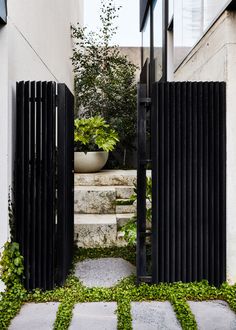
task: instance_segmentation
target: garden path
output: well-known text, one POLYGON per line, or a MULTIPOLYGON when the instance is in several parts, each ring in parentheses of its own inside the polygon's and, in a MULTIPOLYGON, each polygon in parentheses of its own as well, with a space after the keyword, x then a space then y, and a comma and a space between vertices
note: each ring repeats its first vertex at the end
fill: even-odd
MULTIPOLYGON (((93 287, 112 287, 121 279, 135 273, 135 267, 128 262, 121 258, 101 258, 81 261, 76 264, 75 273, 84 286, 93 287)), ((167 301, 142 301, 140 302, 131 302, 131 308, 132 326, 134 330, 156 330, 161 329, 177 330, 181 328, 171 304, 167 301)), ((117 302, 98 302, 77 303, 74 305, 72 319, 68 330, 116 330, 118 325, 117 312, 117 302)), ((195 317, 200 330, 236 330, 236 316, 224 301, 214 300, 215 301, 188 302, 192 312, 195 317)), ((22 306, 20 313, 12 320, 9 330, 52 330, 59 304, 56 302, 48 302, 46 303, 28 303, 22 306)))

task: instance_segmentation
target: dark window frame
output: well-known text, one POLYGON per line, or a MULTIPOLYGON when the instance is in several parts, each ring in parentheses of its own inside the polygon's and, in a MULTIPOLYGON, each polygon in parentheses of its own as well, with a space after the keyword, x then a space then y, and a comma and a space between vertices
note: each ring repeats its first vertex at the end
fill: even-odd
MULTIPOLYGON (((154 5, 155 0, 140 0, 140 30, 142 33, 147 17, 148 11, 150 8, 150 81, 151 83, 155 82, 155 72, 154 49, 154 23, 153 19, 154 5)), ((167 41, 168 19, 168 0, 156 0, 158 1, 162 1, 162 14, 163 18, 162 31, 163 35, 162 56, 162 78, 158 81, 163 81, 163 82, 167 81, 167 41)), ((143 50, 141 50, 141 62, 143 67, 143 50)))
POLYGON ((0 0, 0 25, 8 23, 7 22, 7 0, 0 0))

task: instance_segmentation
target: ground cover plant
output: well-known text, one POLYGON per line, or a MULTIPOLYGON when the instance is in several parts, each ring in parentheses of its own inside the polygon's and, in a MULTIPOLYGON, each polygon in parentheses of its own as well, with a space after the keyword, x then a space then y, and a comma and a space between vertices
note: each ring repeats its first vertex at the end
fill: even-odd
MULTIPOLYGON (((72 271, 67 280, 64 286, 51 291, 44 292, 37 290, 29 293, 24 290, 22 286, 15 296, 13 291, 9 291, 8 294, 3 294, 0 303, 0 329, 6 329, 12 319, 18 311, 22 303, 27 302, 39 302, 56 301, 60 302, 54 327, 54 329, 60 330, 64 330, 68 329, 72 317, 73 307, 76 303, 82 302, 117 301, 118 329, 122 329, 128 330, 132 329, 132 322, 130 305, 131 301, 150 301, 154 300, 159 301, 170 301, 175 311, 177 317, 183 329, 197 329, 196 321, 187 303, 187 300, 200 300, 221 299, 226 301, 236 313, 236 285, 232 286, 225 283, 219 288, 209 285, 206 280, 198 283, 182 283, 180 282, 171 284, 163 283, 155 285, 142 284, 136 287, 135 278, 136 277, 132 276, 123 280, 116 286, 112 288, 87 288, 82 285, 78 279, 74 276, 72 271)), ((125 248, 82 249, 76 250, 75 254, 74 263, 88 258, 111 257, 121 257, 135 264, 135 251, 134 247, 123 247, 125 248)))

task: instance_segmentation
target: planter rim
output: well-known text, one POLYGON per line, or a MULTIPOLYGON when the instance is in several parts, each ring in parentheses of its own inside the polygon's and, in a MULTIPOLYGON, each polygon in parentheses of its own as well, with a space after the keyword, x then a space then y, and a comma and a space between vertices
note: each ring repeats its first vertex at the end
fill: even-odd
POLYGON ((82 151, 73 151, 76 153, 81 153, 85 154, 90 153, 108 153, 108 151, 102 151, 104 150, 100 151, 86 151, 88 152, 82 151))

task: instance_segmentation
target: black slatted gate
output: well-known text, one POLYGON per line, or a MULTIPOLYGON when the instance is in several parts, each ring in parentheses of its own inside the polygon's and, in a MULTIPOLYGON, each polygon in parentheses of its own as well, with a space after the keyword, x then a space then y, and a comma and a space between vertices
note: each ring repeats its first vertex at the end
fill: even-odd
MULTIPOLYGON (((166 83, 155 83, 152 90, 151 127, 152 180, 153 190, 152 217, 152 268, 150 279, 153 283, 182 281, 187 282, 205 279, 217 286, 226 279, 226 90, 224 82, 168 82, 166 83)), ((145 281, 146 267, 144 236, 146 241, 144 202, 141 202, 141 206, 138 210, 138 252, 140 256, 138 268, 138 278, 145 281)), ((145 104, 142 93, 143 89, 141 84, 139 95, 139 127, 145 128, 145 124, 141 124, 145 117, 145 104)), ((145 149, 143 154, 139 150, 139 168, 145 165, 145 149)), ((142 189, 138 191, 139 199, 143 199, 145 194, 142 189)), ((143 179, 143 174, 140 180, 138 176, 138 185, 143 179)), ((144 170, 140 170, 142 175, 144 170)))
POLYGON ((57 84, 53 82, 19 82, 16 87, 17 97, 16 143, 15 192, 16 227, 16 239, 20 245, 21 252, 24 258, 25 276, 25 287, 29 289, 40 288, 44 290, 53 288, 63 283, 71 265, 73 254, 73 240, 74 230, 73 205, 74 201, 73 190, 73 120, 74 116, 73 105, 73 96, 65 84, 57 84))

